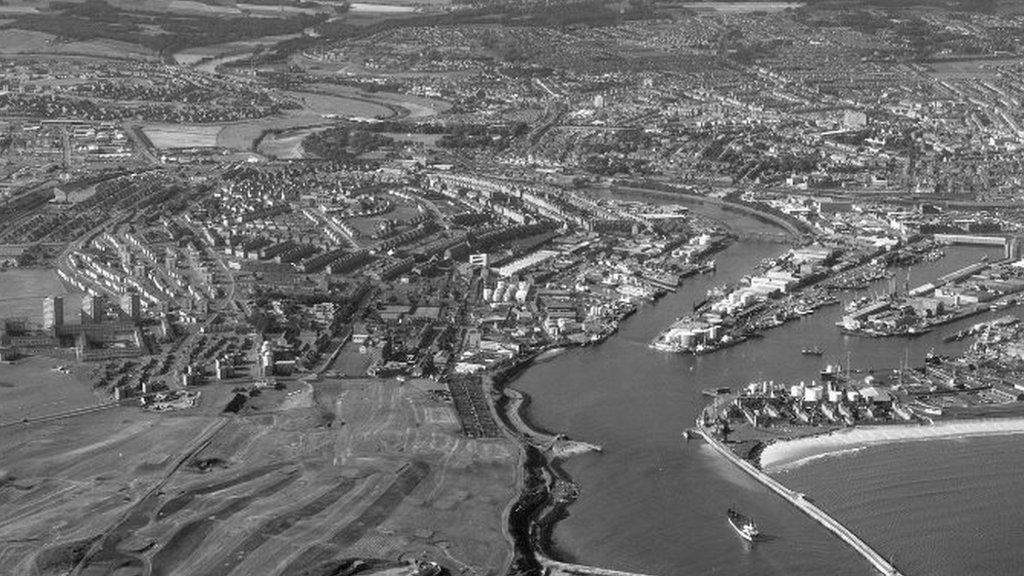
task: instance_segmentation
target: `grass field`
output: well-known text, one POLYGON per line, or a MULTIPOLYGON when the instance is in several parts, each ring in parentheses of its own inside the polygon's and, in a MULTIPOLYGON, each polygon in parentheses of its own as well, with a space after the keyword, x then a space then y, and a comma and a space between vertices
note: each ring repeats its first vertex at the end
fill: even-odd
POLYGON ((243 54, 249 54, 256 48, 262 46, 269 46, 297 36, 298 35, 289 35, 269 36, 251 40, 245 40, 233 42, 188 48, 175 53, 174 58, 177 63, 191 65, 203 60, 243 54))
POLYGON ((355 98, 363 98, 379 102, 377 106, 390 105, 405 109, 408 119, 419 119, 436 115, 451 108, 451 103, 442 100, 427 98, 414 95, 386 92, 364 93, 353 87, 327 84, 314 84, 313 89, 323 92, 328 97, 339 98, 343 100, 355 98))
POLYGON ((387 107, 376 102, 343 95, 312 93, 303 92, 289 94, 304 105, 304 112, 321 115, 336 115, 342 117, 362 117, 369 118, 390 116, 391 112, 387 107))
POLYGON ((298 159, 303 157, 302 147, 301 145, 304 138, 310 134, 318 131, 321 129, 307 129, 305 130, 290 131, 279 134, 274 134, 266 136, 261 142, 257 151, 266 156, 278 159, 298 159))
POLYGON ((305 93, 290 93, 291 97, 303 104, 303 108, 274 117, 228 124, 224 128, 218 135, 217 144, 226 148, 238 150, 248 150, 256 139, 265 131, 276 130, 287 130, 327 124, 335 122, 325 116, 335 115, 339 118, 356 117, 392 116, 392 111, 385 106, 372 102, 332 95, 305 93))
POLYGON ((999 76, 998 67, 1015 64, 1016 60, 1010 59, 988 60, 984 59, 980 60, 962 59, 964 60, 952 60, 936 62, 928 62, 927 67, 929 76, 942 80, 959 79, 993 78, 999 76))
POLYGON ((222 129, 221 125, 165 125, 147 125, 142 130, 157 149, 167 149, 193 147, 212 147, 218 144, 218 136, 222 129))
POLYGON ((55 36, 41 32, 12 29, 2 29, 0 33, 0 54, 39 54, 88 56, 102 58, 118 57, 151 60, 157 59, 158 55, 147 48, 134 44, 105 39, 67 42, 57 41, 55 36))
POLYGON ((39 269, 11 269, 0 272, 0 318, 25 318, 38 323, 42 321, 42 299, 48 295, 65 296, 64 308, 66 321, 71 322, 77 321, 82 293, 69 291, 68 286, 64 284, 53 270, 39 269))

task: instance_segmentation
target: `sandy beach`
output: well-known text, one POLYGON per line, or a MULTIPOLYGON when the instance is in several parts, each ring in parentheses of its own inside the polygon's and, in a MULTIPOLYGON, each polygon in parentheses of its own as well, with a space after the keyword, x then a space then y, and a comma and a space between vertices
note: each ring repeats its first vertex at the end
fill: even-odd
POLYGON ((993 435, 1024 434, 1024 418, 1004 418, 1000 419, 970 420, 939 422, 932 425, 916 425, 866 426, 840 430, 829 434, 773 443, 762 452, 760 461, 763 470, 772 473, 794 468, 815 460, 852 454, 870 446, 905 442, 993 435))

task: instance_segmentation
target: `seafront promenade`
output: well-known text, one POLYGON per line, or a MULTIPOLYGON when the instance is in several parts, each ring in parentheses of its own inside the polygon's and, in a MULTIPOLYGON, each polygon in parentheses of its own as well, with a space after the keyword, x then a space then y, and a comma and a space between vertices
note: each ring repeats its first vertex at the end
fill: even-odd
POLYGON ((866 559, 882 574, 889 576, 903 576, 900 572, 888 561, 843 525, 809 501, 802 494, 789 489, 747 461, 741 458, 726 446, 699 422, 696 430, 714 450, 725 457, 744 471, 783 498, 787 500, 849 545, 866 559))

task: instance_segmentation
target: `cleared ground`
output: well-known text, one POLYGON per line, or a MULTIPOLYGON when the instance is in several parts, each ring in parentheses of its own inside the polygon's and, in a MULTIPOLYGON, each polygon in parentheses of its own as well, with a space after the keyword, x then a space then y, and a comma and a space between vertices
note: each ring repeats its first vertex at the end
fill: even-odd
MULTIPOLYGON (((88 383, 89 368, 79 367, 67 374, 52 369, 67 363, 49 358, 25 357, 8 364, 0 364, 0 425, 17 422, 25 418, 37 418, 93 406, 110 400, 92 393, 88 383)), ((7 433, 5 429, 0 429, 0 437, 7 433)))
POLYGON ((739 13, 762 12, 774 12, 798 8, 803 6, 804 2, 782 2, 756 1, 754 2, 685 2, 680 4, 680 6, 698 11, 709 11, 739 13))
MULTIPOLYGON (((503 574, 509 551, 501 532, 501 512, 514 494, 515 460, 513 445, 503 440, 478 441, 460 437, 453 409, 420 384, 372 380, 331 380, 308 384, 292 381, 284 391, 266 391, 238 416, 222 416, 213 396, 225 397, 226 386, 217 394, 208 386, 203 408, 171 414, 150 414, 130 407, 58 422, 7 427, 0 436, 0 537, 0 574, 62 574, 78 562, 87 575, 153 574, 266 575, 335 573, 346 558, 375 558, 395 561, 425 554, 456 573, 503 574)), ((380 571, 395 564, 379 564, 380 571)))
POLYGON ((142 130, 156 149, 164 149, 183 148, 192 147, 212 147, 217 145, 218 136, 223 127, 219 125, 158 124, 160 125, 147 125, 142 130))
POLYGON ((393 4, 375 3, 368 3, 354 2, 350 4, 350 10, 354 12, 387 13, 395 13, 412 12, 416 9, 411 6, 393 4))

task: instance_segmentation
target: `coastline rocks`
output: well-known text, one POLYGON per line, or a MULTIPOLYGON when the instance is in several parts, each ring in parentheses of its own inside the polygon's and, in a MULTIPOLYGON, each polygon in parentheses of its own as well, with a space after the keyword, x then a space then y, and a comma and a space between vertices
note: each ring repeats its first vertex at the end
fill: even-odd
POLYGON ((598 445, 569 439, 563 435, 558 435, 548 448, 548 451, 553 458, 564 459, 577 455, 593 452, 602 452, 603 448, 598 445))

